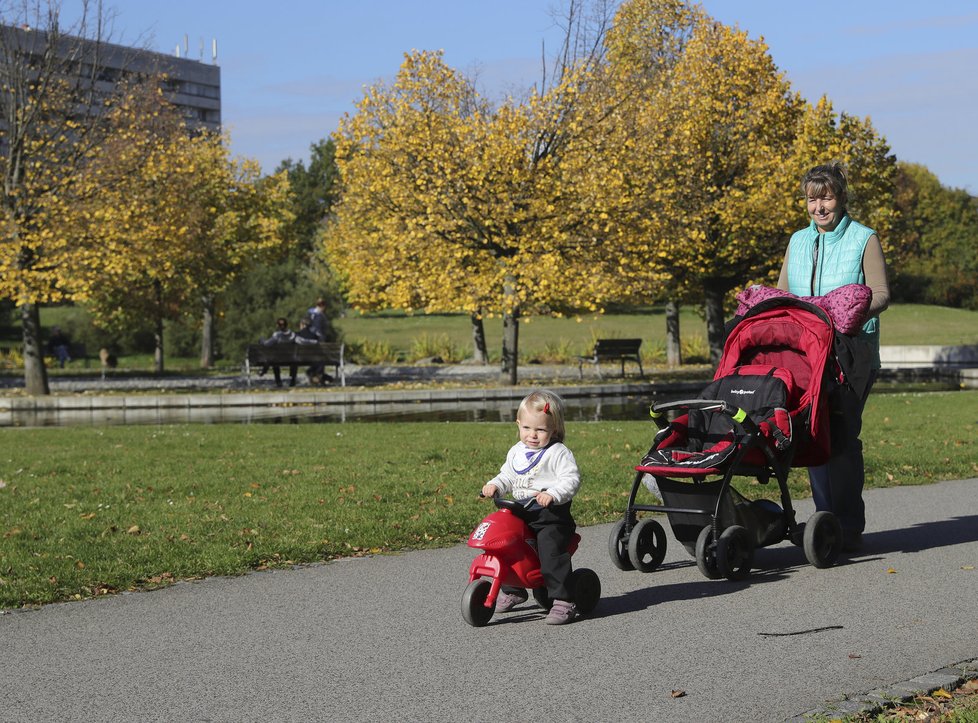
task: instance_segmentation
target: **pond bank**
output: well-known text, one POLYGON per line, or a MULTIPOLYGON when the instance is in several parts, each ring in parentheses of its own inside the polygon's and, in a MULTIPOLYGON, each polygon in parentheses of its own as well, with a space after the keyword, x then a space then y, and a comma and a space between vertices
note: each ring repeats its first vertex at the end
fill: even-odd
MULTIPOLYGON (((529 365, 520 368, 520 386, 500 386, 497 367, 465 365, 434 365, 414 367, 347 367, 347 387, 314 387, 276 388, 269 377, 248 379, 242 375, 167 377, 51 377, 51 395, 40 397, 22 395, 22 379, 2 378, 6 393, 0 395, 0 427, 88 424, 204 423, 310 419, 321 421, 345 421, 368 418, 392 418, 434 414, 449 420, 453 411, 466 411, 465 419, 510 419, 514 407, 532 386, 553 386, 582 414, 601 413, 601 405, 632 404, 645 407, 651 401, 695 396, 711 378, 711 369, 692 370, 692 378, 682 381, 655 381, 655 371, 644 379, 636 376, 599 378, 593 369, 585 369, 583 376, 576 366, 551 366, 529 365)), ((978 388, 978 368, 953 369, 938 367, 884 368, 880 384, 918 384, 937 383, 946 388, 978 388)))

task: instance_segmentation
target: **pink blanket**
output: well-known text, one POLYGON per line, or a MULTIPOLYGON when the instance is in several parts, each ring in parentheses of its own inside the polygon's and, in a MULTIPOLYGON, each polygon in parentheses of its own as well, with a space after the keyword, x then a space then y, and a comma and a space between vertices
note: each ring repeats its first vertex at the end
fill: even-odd
POLYGON ((749 287, 736 296, 739 303, 736 314, 740 316, 757 304, 768 299, 778 297, 792 297, 818 306, 827 312, 837 330, 847 334, 856 334, 865 323, 872 297, 872 293, 869 287, 862 284, 849 284, 840 287, 822 296, 814 297, 809 296, 798 297, 788 292, 772 287, 757 285, 749 287))

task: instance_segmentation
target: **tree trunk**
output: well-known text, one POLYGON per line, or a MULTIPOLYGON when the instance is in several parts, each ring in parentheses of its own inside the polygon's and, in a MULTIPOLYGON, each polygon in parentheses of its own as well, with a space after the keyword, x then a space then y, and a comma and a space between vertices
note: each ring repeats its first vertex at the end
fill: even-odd
POLYGON ((718 366, 722 353, 725 340, 725 324, 723 308, 723 300, 726 292, 708 284, 705 289, 705 305, 708 341, 710 352, 710 359, 714 367, 718 366))
POLYGON ((205 369, 210 369, 214 363, 214 333, 215 323, 214 310, 215 306, 214 297, 208 294, 202 297, 203 310, 200 366, 205 369))
POLYGON ((164 371, 164 325, 162 284, 158 281, 154 281, 154 285, 157 297, 156 320, 156 324, 154 334, 155 350, 154 348, 154 361, 155 371, 157 375, 162 375, 164 371))
POLYGON ((672 368, 679 367, 682 363, 682 358, 680 328, 679 305, 676 301, 671 300, 666 303, 665 310, 666 334, 666 345, 667 367, 672 368))
POLYGON ((488 355, 485 331, 482 316, 474 312, 471 317, 473 340, 473 357, 475 362, 481 364, 488 364, 488 355))
POLYGON ((518 359, 518 340, 520 308, 516 296, 515 282, 510 276, 504 281, 503 320, 503 336, 501 382, 513 385, 517 385, 518 375, 517 371, 518 359))
POLYGON ((27 394, 34 396, 50 395, 47 373, 43 355, 39 315, 39 307, 35 304, 25 304, 20 307, 21 315, 23 350, 25 390, 27 394))
POLYGON ((503 316, 503 338, 501 382, 516 385, 518 381, 517 363, 518 353, 519 312, 517 311, 512 313, 506 312, 503 316))

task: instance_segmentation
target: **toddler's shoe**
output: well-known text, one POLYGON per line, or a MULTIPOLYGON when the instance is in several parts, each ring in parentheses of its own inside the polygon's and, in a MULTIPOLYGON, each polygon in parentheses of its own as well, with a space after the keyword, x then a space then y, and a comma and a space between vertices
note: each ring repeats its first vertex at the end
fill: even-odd
POLYGON ((524 590, 516 590, 512 592, 503 591, 501 590, 497 597, 495 608, 495 613, 506 612, 512 609, 516 606, 525 602, 528 600, 528 593, 524 590))
POLYGON ((561 600, 555 600, 548 615, 544 621, 546 624, 559 625, 572 622, 577 617, 577 609, 575 604, 561 600))

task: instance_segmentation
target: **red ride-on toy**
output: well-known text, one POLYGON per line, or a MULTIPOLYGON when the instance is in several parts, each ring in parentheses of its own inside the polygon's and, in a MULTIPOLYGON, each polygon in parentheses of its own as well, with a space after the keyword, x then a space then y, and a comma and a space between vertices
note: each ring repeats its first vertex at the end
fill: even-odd
MULTIPOLYGON (((540 568, 534 533, 521 516, 525 508, 517 502, 496 497, 492 499, 498 509, 484 518, 469 537, 468 546, 485 551, 474 559, 470 567, 469 582, 462 597, 461 608, 463 619, 472 626, 485 626, 493 615, 497 597, 503 585, 531 589, 535 601, 547 611, 552 606, 540 568)), ((584 568, 573 570, 571 583, 578 614, 588 614, 595 608, 600 597, 600 580, 592 570, 584 568)), ((568 549, 573 556, 580 542, 580 535, 575 533, 568 549)))

